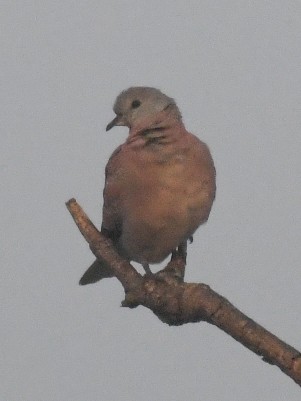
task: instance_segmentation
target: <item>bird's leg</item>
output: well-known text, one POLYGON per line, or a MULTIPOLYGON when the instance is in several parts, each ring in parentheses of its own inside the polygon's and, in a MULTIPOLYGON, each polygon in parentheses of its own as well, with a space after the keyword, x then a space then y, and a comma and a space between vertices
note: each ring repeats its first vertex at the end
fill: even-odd
MULTIPOLYGON (((179 257, 183 259, 185 265, 186 265, 187 253, 187 241, 185 241, 179 245, 178 248, 177 252, 179 257)), ((191 236, 188 240, 192 242, 193 238, 191 236)))
MULTIPOLYGON (((178 248, 173 251, 172 252, 171 261, 173 261, 178 258, 181 258, 184 262, 186 265, 187 251, 187 241, 186 241, 182 243, 178 246, 178 248)), ((192 237, 191 238, 190 236, 189 241, 191 241, 192 237)))
POLYGON ((179 245, 177 249, 172 252, 171 260, 165 268, 157 273, 158 277, 164 277, 165 275, 172 276, 176 277, 182 281, 184 280, 185 268, 186 264, 187 248, 187 241, 185 241, 179 245))
POLYGON ((151 271, 148 263, 143 263, 142 265, 144 269, 146 274, 150 275, 153 274, 152 271, 151 271))

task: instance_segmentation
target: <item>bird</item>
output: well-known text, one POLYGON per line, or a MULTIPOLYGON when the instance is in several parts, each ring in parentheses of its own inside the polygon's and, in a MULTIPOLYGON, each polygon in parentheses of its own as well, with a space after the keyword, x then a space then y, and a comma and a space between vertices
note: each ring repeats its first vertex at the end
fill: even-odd
MULTIPOLYGON (((116 116, 106 127, 106 132, 117 126, 125 126, 129 128, 129 133, 125 141, 111 155, 105 169, 105 184, 103 192, 103 207, 101 232, 112 241, 119 254, 127 260, 141 263, 147 275, 151 273, 149 265, 159 263, 192 237, 197 228, 208 220, 216 192, 216 172, 213 160, 208 146, 193 134, 187 131, 182 120, 181 113, 174 99, 166 95, 156 88, 137 86, 124 90, 117 96, 113 109, 116 116)), ((80 285, 95 283, 103 278, 113 276, 111 269, 103 262, 95 260, 80 279, 80 285)))

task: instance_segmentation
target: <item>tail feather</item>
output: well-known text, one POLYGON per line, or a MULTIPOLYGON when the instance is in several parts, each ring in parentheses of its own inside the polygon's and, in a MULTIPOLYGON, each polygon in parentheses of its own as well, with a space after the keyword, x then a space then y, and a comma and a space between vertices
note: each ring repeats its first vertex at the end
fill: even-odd
POLYGON ((100 260, 95 260, 92 264, 86 271, 81 278, 79 282, 79 285, 83 285, 90 284, 94 283, 104 278, 108 278, 114 276, 111 269, 105 263, 98 261, 100 260))

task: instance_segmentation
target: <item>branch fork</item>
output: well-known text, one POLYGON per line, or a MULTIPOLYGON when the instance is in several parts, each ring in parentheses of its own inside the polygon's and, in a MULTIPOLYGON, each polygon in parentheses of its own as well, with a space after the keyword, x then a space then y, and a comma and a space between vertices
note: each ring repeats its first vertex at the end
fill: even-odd
POLYGON ((97 259, 104 261, 109 265, 113 272, 124 288, 125 296, 122 306, 133 308, 141 305, 151 310, 161 321, 170 325, 180 325, 191 322, 205 321, 218 327, 252 351, 261 356, 264 361, 277 366, 301 387, 301 356, 300 352, 284 342, 241 312, 226 299, 211 289, 208 285, 200 283, 184 283, 184 278, 186 259, 186 248, 183 244, 173 255, 166 268, 155 274, 147 274, 143 276, 126 260, 121 257, 114 248, 112 241, 99 232, 82 209, 75 199, 70 199, 66 205, 81 233, 89 244, 91 250, 97 259))

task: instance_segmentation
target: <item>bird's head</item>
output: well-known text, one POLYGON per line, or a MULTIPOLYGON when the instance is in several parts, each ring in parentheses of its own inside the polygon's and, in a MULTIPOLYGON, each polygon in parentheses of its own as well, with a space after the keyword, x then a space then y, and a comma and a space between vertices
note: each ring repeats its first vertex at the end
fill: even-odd
POLYGON ((181 120, 181 114, 174 100, 164 94, 160 90, 150 87, 130 87, 130 88, 120 93, 115 102, 113 109, 116 115, 116 117, 107 125, 106 130, 110 130, 113 126, 126 126, 130 128, 143 125, 144 121, 147 121, 153 117, 155 118, 157 114, 167 109, 176 119, 181 120))

